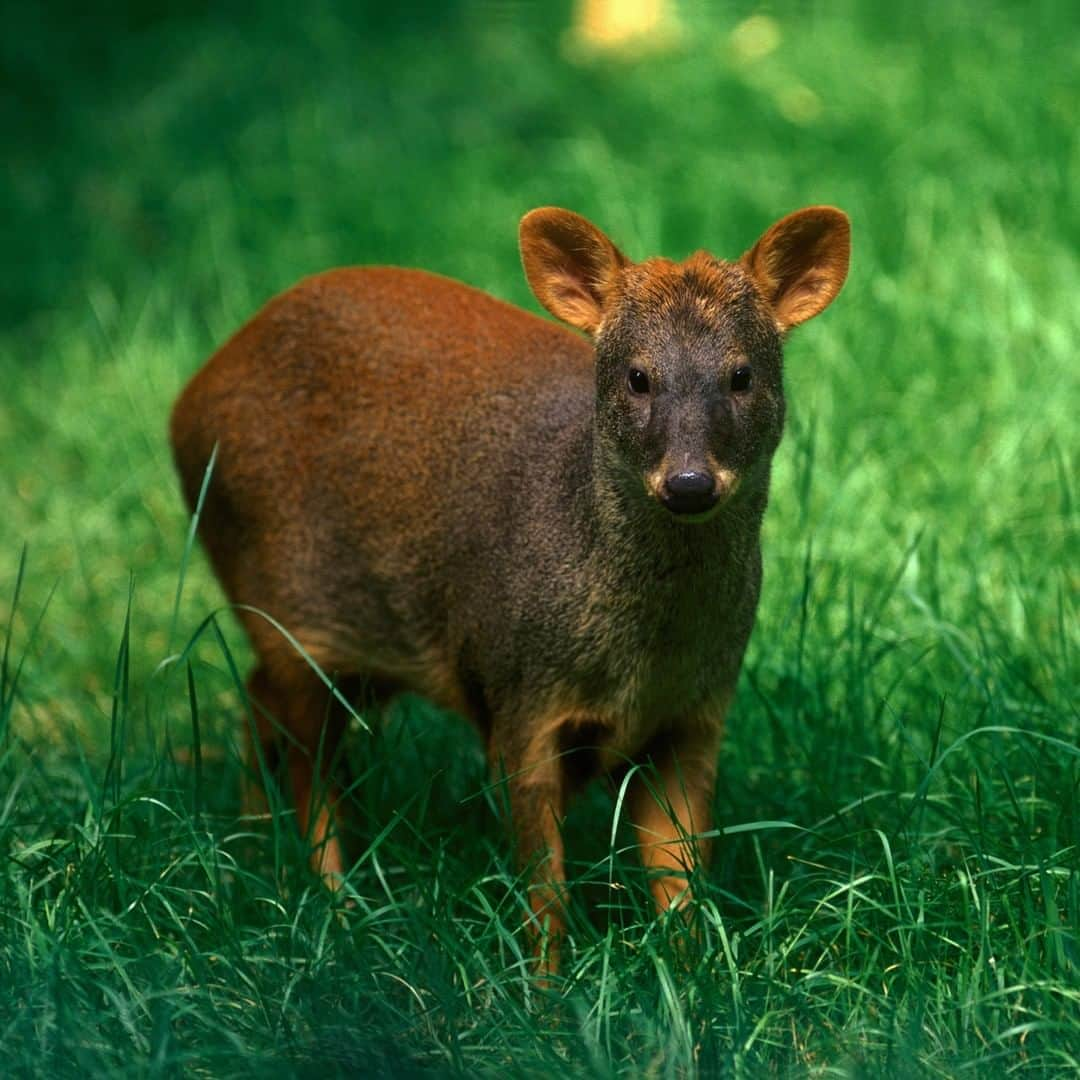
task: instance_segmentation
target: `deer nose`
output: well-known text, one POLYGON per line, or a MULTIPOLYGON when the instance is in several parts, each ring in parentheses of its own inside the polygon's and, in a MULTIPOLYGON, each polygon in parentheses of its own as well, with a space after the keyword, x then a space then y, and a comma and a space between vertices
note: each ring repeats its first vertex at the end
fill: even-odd
POLYGON ((687 470, 671 474, 664 480, 663 501, 668 510, 677 515, 692 515, 704 513, 714 506, 718 498, 714 476, 708 471, 687 470))

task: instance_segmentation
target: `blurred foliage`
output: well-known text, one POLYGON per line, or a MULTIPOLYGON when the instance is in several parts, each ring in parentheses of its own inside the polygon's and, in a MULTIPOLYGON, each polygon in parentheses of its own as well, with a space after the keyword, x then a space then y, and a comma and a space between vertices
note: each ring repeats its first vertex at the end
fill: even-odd
POLYGON ((1069 4, 985 5, 775 4, 749 19, 737 5, 684 5, 682 42, 658 57, 581 59, 567 45, 569 4, 509 3, 330 4, 317 0, 299 13, 290 5, 121 5, 92 12, 69 4, 27 5, 9 12, 0 52, 7 93, 0 96, 9 189, 2 201, 8 254, 0 274, 0 324, 10 326, 83 301, 95 281, 124 296, 181 265, 190 301, 208 302, 209 274, 227 241, 236 241, 227 272, 245 277, 258 296, 326 263, 392 260, 454 271, 477 269, 487 285, 512 277, 512 221, 534 202, 570 202, 648 249, 746 243, 747 225, 802 201, 838 201, 881 228, 859 237, 891 271, 905 258, 905 220, 921 189, 936 183, 961 184, 969 212, 988 205, 1019 234, 1052 226, 1066 243, 1080 243, 1070 181, 1075 169, 1076 57, 1075 12, 1069 4), (499 238, 466 254, 443 241, 464 235, 499 238))

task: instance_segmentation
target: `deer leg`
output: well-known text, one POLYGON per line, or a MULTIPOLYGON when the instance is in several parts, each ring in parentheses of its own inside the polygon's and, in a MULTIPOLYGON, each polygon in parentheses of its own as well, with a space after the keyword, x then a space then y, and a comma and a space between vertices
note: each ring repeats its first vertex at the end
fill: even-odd
MULTIPOLYGON (((308 669, 293 668, 286 675, 270 674, 264 666, 253 674, 248 686, 256 703, 255 736, 263 747, 268 767, 276 764, 283 748, 296 809, 299 830, 311 846, 311 867, 332 888, 336 888, 346 865, 340 839, 341 791, 335 774, 341 738, 346 726, 347 711, 316 674, 308 669), (266 714, 276 718, 276 725, 266 714)), ((260 773, 256 759, 255 776, 260 773)))
POLYGON ((500 763, 506 775, 518 861, 530 874, 527 922, 539 973, 544 977, 558 972, 561 945, 565 932, 564 896, 565 882, 564 850, 561 829, 566 797, 566 779, 556 740, 552 738, 533 739, 525 752, 517 759, 500 763))
POLYGON ((687 735, 680 738, 665 738, 652 743, 648 753, 656 770, 653 776, 639 773, 633 780, 628 799, 629 816, 636 832, 642 862, 649 874, 649 884, 657 910, 663 912, 673 907, 683 908, 691 901, 690 880, 695 867, 707 859, 710 843, 700 835, 711 829, 711 805, 715 784, 715 767, 718 740, 715 736, 687 735))

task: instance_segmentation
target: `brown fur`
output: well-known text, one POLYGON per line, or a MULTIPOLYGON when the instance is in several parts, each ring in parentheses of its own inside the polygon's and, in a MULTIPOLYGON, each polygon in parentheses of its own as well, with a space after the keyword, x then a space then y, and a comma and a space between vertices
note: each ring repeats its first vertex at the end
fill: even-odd
MULTIPOLYGON (((687 901, 686 878, 705 848, 693 835, 708 830, 716 752, 755 611, 760 583, 759 530, 783 419, 781 335, 828 304, 844 282, 848 256, 848 220, 837 210, 818 207, 785 217, 736 264, 699 252, 681 264, 658 258, 632 264, 596 227, 566 210, 533 210, 520 226, 523 263, 534 292, 552 313, 594 336, 594 343, 463 285, 422 272, 385 268, 335 270, 309 279, 273 300, 214 355, 183 392, 172 415, 172 443, 188 503, 193 506, 215 443, 219 454, 199 525, 202 538, 229 598, 264 611, 288 628, 323 669, 346 683, 361 678, 383 699, 407 688, 471 719, 486 740, 492 767, 506 775, 521 860, 535 865, 532 916, 549 929, 546 967, 557 965, 564 874, 560 823, 567 800, 591 775, 649 760, 656 790, 636 775, 628 805, 660 908, 687 901), (715 479, 715 507, 690 515, 664 507, 665 491, 679 470, 704 470, 715 479), (736 393, 731 373, 750 364, 752 388, 736 393), (629 368, 646 373, 648 394, 629 392, 629 368)), ((315 867, 331 881, 346 868, 335 824, 340 794, 331 767, 345 724, 344 710, 288 642, 264 618, 239 608, 259 660, 248 687, 259 712, 258 738, 271 765, 283 752, 315 867)))

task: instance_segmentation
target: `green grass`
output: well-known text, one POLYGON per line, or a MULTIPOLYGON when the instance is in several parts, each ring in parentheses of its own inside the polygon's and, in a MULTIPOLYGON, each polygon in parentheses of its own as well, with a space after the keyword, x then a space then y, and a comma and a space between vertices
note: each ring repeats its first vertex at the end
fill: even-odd
POLYGON ((1080 765, 1076 649, 1080 244, 1077 12, 1067 3, 908 6, 771 4, 778 46, 754 61, 733 31, 752 10, 684 4, 682 44, 661 56, 572 60, 560 42, 569 13, 558 6, 428 4, 404 21, 377 8, 346 15, 317 0, 299 17, 220 7, 184 18, 122 11, 87 21, 31 8, 12 20, 0 56, 21 92, 0 104, 8 155, 0 309, 0 1039, 7 1075, 237 1075, 904 1076, 1068 1075, 1080 1068, 1080 765), (353 740, 356 863, 343 907, 310 877, 286 806, 270 824, 238 816, 246 645, 198 549, 182 575, 188 526, 165 445, 166 412, 184 380, 262 300, 304 274, 336 264, 383 261, 434 268, 531 306, 513 245, 517 216, 535 204, 565 204, 598 222, 631 254, 740 253, 776 216, 815 201, 844 206, 855 226, 852 274, 834 309, 793 336, 786 356, 791 423, 778 457, 766 531, 764 596, 720 762, 716 856, 703 888, 701 943, 684 947, 655 919, 609 792, 590 789, 566 822, 575 897, 565 979, 547 996, 528 981, 520 893, 479 745, 465 726, 412 701, 353 740))

